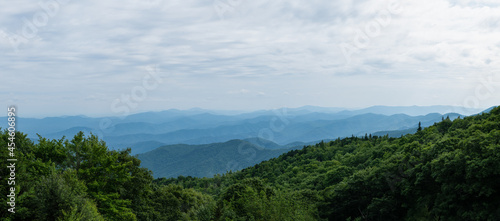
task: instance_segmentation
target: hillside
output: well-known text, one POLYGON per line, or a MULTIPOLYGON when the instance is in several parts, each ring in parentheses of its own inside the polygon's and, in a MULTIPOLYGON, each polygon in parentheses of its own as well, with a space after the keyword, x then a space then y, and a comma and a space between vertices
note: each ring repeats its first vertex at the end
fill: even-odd
MULTIPOLYGON (((494 108, 490 112, 455 120, 445 119, 416 133, 397 138, 374 136, 352 137, 317 143, 298 150, 293 150, 271 159, 241 170, 207 178, 185 177, 153 179, 151 172, 141 166, 141 161, 130 155, 130 150, 110 150, 103 141, 94 135, 85 136, 82 131, 70 140, 65 139, 53 140, 42 138, 35 144, 25 134, 17 132, 13 140, 6 129, 0 136, 0 146, 6 146, 11 142, 15 142, 16 166, 16 214, 0 213, 1 220, 228 220, 500 220, 500 214, 500 127, 500 108, 494 108)), ((189 159, 191 151, 200 152, 190 162, 195 165, 201 162, 206 165, 226 153, 214 151, 221 148, 232 154, 235 162, 243 164, 251 156, 257 158, 263 154, 251 151, 255 148, 247 141, 233 140, 225 143, 193 146, 187 145, 157 149, 168 153, 164 156, 170 161, 178 160, 181 156, 189 159)), ((9 162, 0 160, 0 182, 5 183, 10 175, 9 162)), ((0 185, 0 193, 4 195, 12 194, 6 185, 0 185)), ((7 157, 9 148, 1 148, 0 154, 7 157)), ((6 212, 10 204, 2 204, 1 210, 6 212)), ((267 151, 285 151, 280 149, 267 151)))
MULTIPOLYGON (((215 215, 216 220, 235 219, 252 216, 257 218, 265 212, 244 206, 249 203, 238 199, 252 196, 245 189, 253 190, 256 183, 275 190, 285 191, 309 205, 315 205, 306 211, 317 219, 334 220, 500 220, 500 189, 497 184, 500 183, 500 117, 500 108, 493 108, 491 112, 452 121, 446 119, 417 133, 399 138, 380 137, 376 136, 359 138, 352 137, 309 146, 301 150, 294 150, 275 158, 237 172, 208 179, 204 178, 180 177, 176 179, 159 179, 155 182, 165 185, 176 184, 188 188, 194 188, 204 193, 213 195, 223 209, 217 207, 215 215)), ((267 203, 265 196, 251 199, 267 203)))
POLYGON ((291 150, 290 148, 284 149, 267 149, 247 141, 239 140, 232 140, 227 142, 202 145, 183 145, 185 144, 163 146, 149 152, 138 155, 143 167, 147 168, 153 171, 154 177, 176 177, 180 175, 198 177, 212 177, 217 174, 222 174, 231 171, 240 170, 280 155, 291 150))

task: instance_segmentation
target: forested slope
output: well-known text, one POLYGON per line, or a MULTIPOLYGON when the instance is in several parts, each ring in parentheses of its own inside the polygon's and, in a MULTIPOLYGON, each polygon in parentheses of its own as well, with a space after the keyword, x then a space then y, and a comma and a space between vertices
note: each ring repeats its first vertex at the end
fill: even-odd
MULTIPOLYGON (((274 189, 298 196, 302 201, 314 206, 311 214, 317 211, 321 218, 331 220, 500 220, 500 130, 500 108, 494 108, 492 112, 453 121, 446 119, 413 135, 407 135, 401 138, 373 137, 368 136, 360 138, 352 137, 306 147, 301 150, 295 150, 236 173, 210 179, 198 179, 181 177, 177 179, 161 179, 156 181, 165 184, 175 183, 214 195, 220 200, 220 186, 233 186, 248 178, 257 179, 274 189)), ((239 206, 232 209, 238 210, 239 206)))
MULTIPOLYGON (((452 121, 448 119, 410 135, 397 138, 371 136, 346 138, 305 147, 300 150, 295 150, 243 170, 210 178, 183 177, 153 180, 151 173, 146 169, 140 167, 140 161, 130 155, 130 150, 110 151, 104 143, 94 136, 85 136, 81 133, 71 139, 49 140, 41 138, 39 143, 34 144, 21 133, 16 133, 16 213, 7 212, 8 204, 1 203, 0 220, 500 220, 500 108, 494 108, 491 112, 452 121)), ((3 196, 9 195, 7 180, 9 173, 7 162, 3 159, 0 163, 0 191, 3 196)), ((9 134, 5 130, 0 136, 0 146, 7 146, 9 134)), ((3 158, 7 157, 8 148, 1 148, 0 153, 3 158)))
POLYGON ((236 171, 254 165, 263 161, 280 155, 291 150, 291 148, 283 149, 277 149, 273 150, 264 148, 244 140, 231 140, 223 143, 216 143, 200 145, 187 145, 183 144, 163 146, 149 152, 141 154, 137 156, 142 162, 142 166, 154 171, 154 177, 178 177, 179 175, 199 177, 211 177, 218 173, 224 173, 231 170, 236 171))

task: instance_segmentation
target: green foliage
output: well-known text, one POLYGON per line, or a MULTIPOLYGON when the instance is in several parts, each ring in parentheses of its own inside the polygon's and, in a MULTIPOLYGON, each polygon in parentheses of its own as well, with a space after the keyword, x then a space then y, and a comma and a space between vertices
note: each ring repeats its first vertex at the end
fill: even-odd
POLYGON ((131 167, 133 163, 130 159, 122 158, 121 155, 129 153, 130 150, 125 150, 125 153, 117 151, 108 151, 104 142, 99 140, 96 136, 92 135, 88 137, 84 137, 84 133, 80 132, 70 141, 64 142, 68 150, 68 154, 67 161, 62 165, 75 170, 79 179, 86 183, 90 197, 96 201, 99 210, 107 219, 116 220, 136 220, 136 217, 131 208, 131 199, 123 198, 124 188, 132 180, 131 167))
POLYGON ((62 211, 62 217, 57 220, 60 221, 104 221, 104 220, 99 213, 97 208, 94 203, 88 200, 85 200, 83 204, 80 208, 76 207, 72 207, 69 212, 65 211, 62 211))
POLYGON ((495 108, 491 112, 452 121, 448 118, 428 128, 423 128, 415 134, 394 138, 375 136, 351 137, 305 147, 300 150, 294 150, 280 156, 234 173, 230 173, 209 179, 205 178, 181 177, 174 179, 159 179, 154 182, 161 184, 177 184, 213 195, 217 201, 216 220, 263 220, 279 212, 266 213, 286 202, 306 202, 310 207, 309 214, 320 214, 314 219, 343 220, 500 220, 500 190, 497 185, 500 181, 500 108, 495 108), (301 196, 296 200, 278 198, 280 196, 301 196), (261 185, 255 186, 247 180, 259 180, 261 185), (266 194, 265 189, 271 189, 273 194, 266 194))
MULTIPOLYGON (((71 140, 62 139, 58 140, 48 140, 39 136, 39 141, 36 145, 28 139, 21 133, 16 133, 16 157, 18 161, 16 169, 16 187, 16 213, 6 215, 7 208, 6 204, 2 204, 1 220, 151 220, 212 220, 215 212, 215 200, 210 196, 191 189, 186 189, 179 186, 159 186, 152 183, 153 179, 151 171, 140 167, 141 161, 130 155, 130 149, 118 151, 108 149, 105 143, 93 135, 85 136, 81 131, 71 140)), ((1 161, 0 175, 2 183, 6 183, 9 172, 7 162, 1 161)), ((5 146, 8 141, 8 131, 3 131, 0 137, 0 144, 5 146)), ((0 185, 1 195, 8 195, 8 185, 0 185)), ((7 148, 0 149, 3 156, 7 156, 7 148)))
POLYGON ((190 189, 185 189, 177 185, 160 186, 154 192, 151 199, 156 212, 155 215, 154 220, 211 220, 213 217, 213 213, 215 206, 214 200, 209 196, 190 189))
POLYGON ((315 220, 314 209, 307 205, 304 201, 297 197, 284 192, 278 191, 266 185, 259 179, 251 178, 246 179, 239 183, 231 185, 222 195, 217 204, 216 220, 315 220))
POLYGON ((72 216, 76 218, 79 217, 85 220, 102 220, 93 202, 86 198, 86 185, 81 181, 79 181, 72 170, 68 170, 60 174, 54 173, 46 177, 40 179, 35 186, 34 191, 33 203, 34 207, 33 210, 36 211, 36 218, 40 220, 49 220, 64 219, 68 216, 67 211, 71 211, 72 216))
MULTIPOLYGON (((16 214, 0 213, 0 220, 218 220, 500 220, 500 212, 500 108, 494 108, 491 112, 452 121, 448 118, 415 134, 394 138, 375 136, 353 137, 324 142, 287 152, 278 157, 241 170, 207 178, 186 177, 153 179, 150 171, 140 167, 141 161, 130 155, 130 150, 112 151, 94 135, 85 136, 81 132, 72 139, 48 140, 41 137, 38 143, 34 144, 21 133, 16 134, 16 197, 16 214)), ((6 183, 9 175, 8 162, 0 161, 0 182, 6 183)), ((7 130, 0 134, 0 145, 6 146, 8 139, 7 130)), ((8 195, 8 186, 0 185, 1 195, 8 195)), ((8 155, 7 148, 1 148, 0 153, 4 156, 8 155)), ((7 204, 1 204, 0 209, 7 211, 7 204)))

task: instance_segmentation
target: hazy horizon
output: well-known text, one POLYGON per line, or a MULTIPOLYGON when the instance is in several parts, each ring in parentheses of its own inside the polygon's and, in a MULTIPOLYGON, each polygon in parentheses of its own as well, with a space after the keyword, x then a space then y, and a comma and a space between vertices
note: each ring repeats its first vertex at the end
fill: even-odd
MULTIPOLYGON (((75 113, 77 114, 47 115, 23 115, 24 110, 20 109, 16 105, 18 117, 40 119, 54 117, 75 117, 79 116, 83 117, 96 118, 116 117, 120 118, 132 115, 146 113, 156 113, 168 111, 183 111, 181 112, 196 111, 209 112, 220 115, 234 115, 250 113, 262 111, 267 111, 287 109, 315 108, 328 109, 333 109, 328 111, 315 111, 319 113, 327 113, 325 112, 334 113, 344 111, 355 111, 378 107, 387 107, 404 108, 415 107, 422 108, 449 107, 449 111, 440 113, 442 114, 447 113, 458 113, 466 115, 475 113, 474 111, 480 112, 497 105, 489 106, 491 107, 470 108, 462 106, 442 105, 435 105, 421 106, 417 105, 401 106, 381 105, 377 105, 362 107, 329 107, 309 105, 303 105, 305 106, 291 107, 284 107, 264 109, 249 109, 245 110, 227 109, 208 109, 197 107, 182 109, 173 108, 162 110, 155 110, 132 112, 126 115, 112 114, 81 114, 75 113)), ((6 117, 6 115, 0 115, 0 117, 6 117)))

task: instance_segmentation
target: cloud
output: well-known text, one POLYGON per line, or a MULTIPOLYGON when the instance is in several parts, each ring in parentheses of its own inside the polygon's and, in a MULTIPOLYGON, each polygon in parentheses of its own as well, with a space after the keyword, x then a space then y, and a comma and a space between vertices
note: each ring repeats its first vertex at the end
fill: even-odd
POLYGON ((228 94, 248 94, 250 91, 246 89, 240 89, 242 90, 233 91, 229 91, 228 94))
MULTIPOLYGON (((366 90, 365 86, 375 82, 408 91, 399 94, 413 94, 414 87, 401 88, 391 80, 422 81, 429 79, 442 79, 441 87, 451 90, 441 100, 449 104, 462 102, 464 98, 455 96, 461 88, 456 88, 452 79, 469 78, 500 68, 500 15, 500 4, 495 1, 440 0, 411 2, 399 1, 401 12, 394 12, 391 1, 382 0, 366 1, 341 0, 337 1, 259 0, 252 1, 152 0, 68 1, 53 8, 55 0, 42 0, 42 7, 35 1, 0 2, 0 42, 1 90, 17 94, 30 93, 15 101, 33 110, 34 115, 38 107, 60 105, 57 101, 68 96, 74 100, 70 107, 65 107, 66 114, 80 114, 83 106, 99 106, 95 111, 112 114, 108 104, 140 83, 147 72, 143 66, 158 65, 162 71, 158 73, 167 79, 165 83, 150 93, 149 99, 160 102, 143 102, 141 109, 189 108, 199 106, 206 108, 222 109, 267 107, 271 104, 286 106, 306 105, 313 101, 322 106, 366 106, 374 104, 399 105, 401 97, 394 95, 386 97, 376 96, 370 101, 360 99, 356 93, 343 94, 350 99, 332 98, 331 94, 339 94, 350 85, 355 90, 366 90), (228 96, 229 102, 213 102, 241 89, 266 94, 266 99, 246 101, 236 96, 228 96), (303 95, 288 103, 282 103, 284 90, 303 95), (339 46, 344 43, 354 48, 348 60, 339 46), (90 99, 92 94, 99 94, 99 99, 90 99), (216 6, 222 4, 226 10, 220 11, 216 6), (342 86, 333 87, 338 82, 344 82, 342 86), (322 95, 317 95, 316 90, 322 90, 322 95), (366 41, 359 44, 364 35, 366 41)), ((435 99, 417 98, 416 105, 435 104, 435 99)), ((423 89, 434 90, 423 83, 423 89)), ((484 101, 484 106, 490 105, 492 101, 484 101)), ((468 89, 473 89, 476 85, 470 84, 468 89)))

